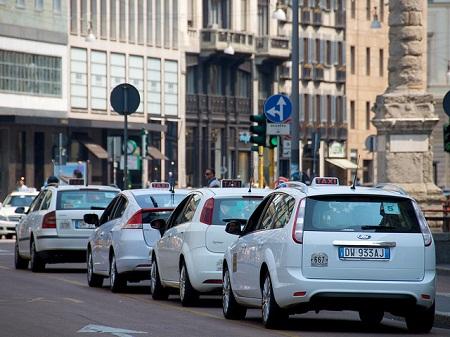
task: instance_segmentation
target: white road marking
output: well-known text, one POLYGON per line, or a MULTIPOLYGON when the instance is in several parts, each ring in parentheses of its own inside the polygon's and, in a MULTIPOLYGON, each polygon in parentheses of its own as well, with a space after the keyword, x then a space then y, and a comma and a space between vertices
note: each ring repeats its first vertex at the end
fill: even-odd
POLYGON ((30 300, 26 301, 29 303, 38 302, 42 302, 55 303, 55 301, 49 300, 46 299, 42 297, 37 297, 39 298, 34 298, 30 300))
POLYGON ((90 324, 77 331, 79 333, 107 333, 120 337, 134 337, 129 333, 136 334, 145 334, 148 332, 129 330, 99 325, 90 324))
POLYGON ((64 297, 63 300, 64 300, 75 303, 79 304, 81 303, 85 303, 81 300, 80 300, 72 298, 64 297))

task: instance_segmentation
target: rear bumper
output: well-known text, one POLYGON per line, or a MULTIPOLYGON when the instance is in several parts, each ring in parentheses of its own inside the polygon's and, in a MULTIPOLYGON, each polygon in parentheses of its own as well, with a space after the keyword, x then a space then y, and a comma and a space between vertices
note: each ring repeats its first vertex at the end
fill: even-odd
POLYGON ((189 259, 187 259, 189 276, 191 284, 197 291, 206 293, 211 292, 216 292, 222 290, 222 277, 223 253, 214 253, 207 250, 206 247, 193 249, 190 253, 189 259))
POLYGON ((294 312, 305 312, 311 310, 358 310, 362 308, 371 308, 375 306, 389 312, 400 314, 415 305, 427 308, 434 302, 436 290, 436 275, 434 271, 427 271, 423 280, 419 281, 372 281, 348 280, 305 279, 298 268, 289 268, 282 271, 282 275, 278 275, 273 281, 274 294, 277 302, 281 307, 290 309, 294 312), (305 296, 294 296, 294 293, 305 292, 305 296))
POLYGON ((37 254, 47 263, 79 263, 86 262, 86 250, 48 250, 44 251, 41 251, 37 254))
POLYGON ((17 222, 9 221, 0 221, 0 235, 16 234, 16 228, 17 222))
POLYGON ((49 235, 41 234, 35 236, 36 248, 38 252, 47 251, 54 251, 58 250, 63 251, 81 251, 86 252, 87 242, 88 244, 88 236, 84 237, 63 237, 56 235, 49 235))

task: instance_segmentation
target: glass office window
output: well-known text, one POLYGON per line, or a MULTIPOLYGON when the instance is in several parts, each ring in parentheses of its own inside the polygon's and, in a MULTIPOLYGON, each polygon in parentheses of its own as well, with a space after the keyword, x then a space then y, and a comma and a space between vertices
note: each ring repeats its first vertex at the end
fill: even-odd
POLYGON ((136 112, 143 113, 144 91, 144 61, 143 57, 139 56, 129 56, 128 73, 128 79, 129 83, 136 87, 139 92, 140 98, 140 104, 136 112))
POLYGON ((71 51, 71 107, 80 108, 87 109, 87 54, 86 49, 72 48, 71 51))
POLYGON ((170 61, 166 60, 164 67, 164 95, 165 111, 165 115, 178 115, 178 65, 177 61, 170 61))
MULTIPOLYGON (((111 90, 116 86, 121 83, 127 82, 126 81, 126 58, 124 54, 112 53, 111 52, 110 59, 110 90, 111 90)), ((111 106, 111 110, 113 110, 112 108, 111 106)))
POLYGON ((91 108, 93 109, 106 111, 107 105, 107 59, 106 52, 92 51, 91 54, 91 70, 90 68, 91 74, 90 90, 91 96, 91 108))
POLYGON ((161 60, 154 58, 148 58, 147 61, 147 108, 149 114, 157 115, 161 115, 161 60))

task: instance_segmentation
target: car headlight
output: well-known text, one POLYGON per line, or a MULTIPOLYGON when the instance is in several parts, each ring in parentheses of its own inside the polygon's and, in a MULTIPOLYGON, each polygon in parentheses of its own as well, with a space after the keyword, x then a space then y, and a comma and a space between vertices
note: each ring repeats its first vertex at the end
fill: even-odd
POLYGON ((0 216, 0 221, 8 221, 8 217, 1 215, 0 216))

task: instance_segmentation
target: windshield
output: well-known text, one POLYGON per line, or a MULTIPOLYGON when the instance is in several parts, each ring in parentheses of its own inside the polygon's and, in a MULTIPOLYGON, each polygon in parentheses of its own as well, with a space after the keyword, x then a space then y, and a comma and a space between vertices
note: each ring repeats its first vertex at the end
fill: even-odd
POLYGON ((72 190, 68 191, 62 191, 58 192, 56 210, 82 210, 101 209, 105 209, 112 199, 117 195, 118 191, 88 190, 72 190))
POLYGON ((408 199, 404 198, 400 198, 379 196, 341 196, 330 195, 324 196, 309 197, 306 202, 304 229, 312 231, 365 231, 386 232, 409 233, 421 233, 420 228, 412 202, 408 199))
POLYGON ((240 219, 247 220, 253 212, 263 199, 263 197, 257 198, 249 198, 238 197, 232 198, 214 199, 214 207, 212 224, 217 225, 221 225, 225 226, 230 220, 235 219, 240 219))
POLYGON ((5 199, 4 204, 5 206, 20 207, 29 207, 31 203, 35 197, 34 195, 18 195, 14 196, 9 196, 5 199))
POLYGON ((135 198, 138 204, 141 208, 151 208, 156 207, 156 208, 160 207, 164 208, 165 207, 175 207, 184 199, 186 195, 180 194, 166 193, 168 194, 155 194, 135 195, 135 198))
POLYGON ((167 220, 172 212, 173 211, 143 211, 142 218, 143 223, 151 223, 152 220, 158 219, 162 219, 167 220))

